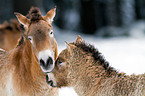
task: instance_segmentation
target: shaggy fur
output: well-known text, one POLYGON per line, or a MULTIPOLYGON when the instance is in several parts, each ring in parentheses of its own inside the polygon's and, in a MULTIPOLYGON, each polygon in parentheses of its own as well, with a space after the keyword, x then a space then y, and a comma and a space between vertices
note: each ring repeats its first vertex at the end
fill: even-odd
POLYGON ((32 21, 37 21, 42 19, 41 12, 40 14, 40 9, 36 7, 32 7, 27 15, 26 14, 27 18, 28 18, 32 21))
POLYGON ((134 75, 134 74, 130 76, 118 72, 107 64, 105 62, 107 61, 102 56, 99 51, 90 45, 86 44, 81 40, 83 39, 78 40, 77 38, 76 42, 68 44, 68 48, 64 50, 60 53, 56 62, 54 70, 52 73, 48 74, 51 77, 48 79, 54 81, 50 84, 53 84, 53 86, 62 87, 66 86, 69 87, 73 87, 79 96, 144 96, 145 94, 145 74, 138 75, 134 75))
MULTIPOLYGON (((51 57, 56 59, 57 55, 57 43, 53 35, 54 34, 49 34, 53 31, 52 26, 49 26, 52 22, 50 24, 49 19, 53 20, 53 18, 48 18, 47 14, 43 17, 48 20, 40 20, 37 22, 33 23, 33 21, 27 18, 21 14, 15 12, 15 14, 19 22, 24 25, 25 31, 21 32, 22 38, 20 35, 19 37, 16 41, 16 46, 14 49, 7 52, 0 49, 0 96, 57 96, 58 94, 58 90, 57 88, 53 88, 48 85, 47 86, 45 75, 47 75, 43 73, 38 59, 44 59, 41 57, 46 57, 46 60, 48 55, 46 54, 41 54, 39 57, 39 53, 40 53, 48 49, 52 52, 54 52, 49 56, 53 55, 51 57)), ((53 14, 55 14, 55 10, 53 8, 48 15, 53 14)))
POLYGON ((8 52, 1 52, 0 57, 0 78, 1 76, 0 83, 0 96, 57 96, 58 94, 57 90, 56 88, 52 88, 48 85, 46 84, 45 75, 42 71, 39 64, 38 60, 33 50, 33 48, 29 40, 24 37, 21 38, 23 38, 23 42, 22 43, 20 39, 19 43, 21 42, 21 44, 16 48, 8 52))
POLYGON ((108 71, 108 75, 109 74, 114 71, 117 71, 113 69, 114 68, 109 66, 109 62, 107 62, 103 56, 93 45, 85 43, 86 42, 80 42, 82 43, 78 42, 73 42, 72 44, 76 45, 75 46, 88 53, 91 53, 92 56, 96 62, 100 62, 98 63, 103 66, 106 71, 107 73, 108 71))

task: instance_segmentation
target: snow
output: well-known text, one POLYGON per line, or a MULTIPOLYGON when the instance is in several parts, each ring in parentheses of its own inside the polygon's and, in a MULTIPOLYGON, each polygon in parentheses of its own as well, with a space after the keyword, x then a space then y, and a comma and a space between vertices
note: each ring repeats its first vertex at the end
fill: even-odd
POLYGON ((69 88, 67 87, 63 88, 60 88, 59 91, 59 96, 79 96, 77 94, 72 87, 69 88))
MULTIPOLYGON (((64 49, 66 48, 65 43, 64 41, 71 42, 75 41, 77 37, 77 35, 80 35, 84 41, 85 40, 88 44, 89 43, 93 45, 104 55, 105 59, 109 62, 110 66, 114 67, 114 68, 120 72, 123 72, 127 74, 127 75, 136 74, 140 74, 145 73, 145 69, 144 71, 145 65, 145 33, 145 22, 143 21, 139 21, 134 23, 133 24, 125 29, 119 28, 121 29, 117 29, 117 31, 126 30, 124 31, 128 32, 129 36, 124 36, 108 38, 102 38, 95 35, 86 35, 82 33, 62 30, 56 27, 54 27, 54 31, 55 37, 58 43, 58 49, 59 53, 64 49)), ((60 91, 60 96, 77 96, 77 95, 73 89, 74 88, 61 88, 60 91)))

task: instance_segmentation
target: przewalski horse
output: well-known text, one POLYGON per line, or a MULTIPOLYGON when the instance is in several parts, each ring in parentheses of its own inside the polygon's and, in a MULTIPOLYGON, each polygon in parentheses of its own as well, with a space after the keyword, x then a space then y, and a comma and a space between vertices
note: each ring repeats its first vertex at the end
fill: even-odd
POLYGON ((31 42, 35 51, 35 53, 37 56, 40 63, 40 65, 44 73, 47 73, 53 71, 48 69, 53 69, 50 67, 54 67, 54 63, 56 59, 57 55, 57 43, 54 37, 52 23, 55 16, 55 12, 56 8, 51 9, 45 16, 42 16, 39 9, 36 7, 32 7, 29 12, 27 16, 28 17, 26 17, 19 13, 15 13, 17 17, 19 22, 23 25, 24 25, 25 31, 25 35, 27 35, 31 42))
POLYGON ((33 47, 30 41, 27 37, 28 36, 22 36, 17 45, 17 47, 9 51, 4 51, 0 50, 0 89, 0 96, 58 96, 58 89, 50 87, 46 82, 45 73, 41 70, 38 59, 37 58, 33 49, 33 47))
POLYGON ((19 29, 20 25, 17 21, 16 19, 11 19, 9 24, 6 20, 3 24, 0 25, 0 48, 4 49, 4 50, 8 51, 16 47, 17 41, 19 37, 20 39, 21 32, 20 31, 20 27, 19 29))
POLYGON ((53 86, 62 87, 66 86, 69 87, 73 87, 79 96, 145 96, 145 74, 139 75, 134 75, 128 76, 130 75, 125 75, 125 73, 120 73, 111 67, 109 65, 99 51, 92 46, 92 45, 84 43, 80 36, 79 35, 76 41, 76 42, 71 43, 67 44, 68 47, 59 54, 58 58, 55 63, 56 63, 53 72, 48 74, 49 75, 49 79, 48 83, 53 86))
MULTIPOLYGON (((19 13, 15 13, 17 17, 19 22, 24 25, 25 29, 26 29, 24 33, 20 36, 19 41, 16 45, 17 47, 9 51, 6 51, 0 50, 0 96, 58 96, 58 90, 57 88, 53 88, 46 83, 46 74, 41 70, 40 63, 43 68, 45 64, 45 60, 47 60, 46 68, 49 65, 51 69, 51 67, 52 67, 55 54, 57 49, 56 42, 53 36, 51 23, 55 13, 55 8, 49 11, 45 17, 44 15, 44 17, 40 15, 40 11, 36 8, 31 8, 30 13, 31 18, 29 19, 19 13), (48 52, 49 53, 44 53, 44 52, 48 52)), ((48 67, 47 70, 51 71, 48 67)))

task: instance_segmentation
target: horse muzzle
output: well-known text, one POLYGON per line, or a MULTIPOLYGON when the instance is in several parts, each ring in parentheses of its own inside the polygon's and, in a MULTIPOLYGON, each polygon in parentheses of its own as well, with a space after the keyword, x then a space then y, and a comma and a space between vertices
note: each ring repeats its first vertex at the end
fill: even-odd
POLYGON ((53 71, 54 67, 54 57, 53 52, 52 52, 49 50, 44 50, 46 51, 39 52, 38 58, 39 60, 40 66, 41 68, 44 73, 49 73, 53 71))

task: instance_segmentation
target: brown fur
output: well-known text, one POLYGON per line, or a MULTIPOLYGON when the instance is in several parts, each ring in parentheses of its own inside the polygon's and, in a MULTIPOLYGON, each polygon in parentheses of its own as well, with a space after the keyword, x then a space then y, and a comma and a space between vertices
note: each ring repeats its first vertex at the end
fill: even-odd
POLYGON ((46 84, 45 75, 42 71, 40 67, 39 63, 31 44, 29 40, 24 37, 23 36, 24 41, 16 48, 8 52, 3 52, 0 56, 0 78, 1 76, 0 83, 0 96, 57 96, 58 94, 57 89, 55 88, 50 88, 50 86, 46 84))
POLYGON ((83 42, 83 41, 79 39, 76 42, 68 44, 68 48, 64 50, 60 53, 56 62, 54 70, 52 73, 48 74, 50 77, 49 79, 53 81, 54 86, 61 87, 65 86, 69 87, 73 87, 79 96, 144 96, 145 94, 145 74, 137 75, 133 75, 129 76, 122 73, 117 72, 116 70, 109 66, 105 59, 102 56, 100 52, 91 45, 89 45, 83 42))
POLYGON ((11 19, 9 24, 6 20, 3 24, 0 25, 0 48, 4 49, 4 50, 8 51, 16 47, 17 41, 21 34, 20 29, 21 31, 20 25, 17 21, 16 19, 11 19))
MULTIPOLYGON (((14 49, 7 52, 2 50, 0 50, 0 77, 1 75, 0 82, 0 96, 54 96, 58 95, 58 90, 57 88, 53 88, 48 85, 47 85, 45 76, 47 75, 43 73, 38 60, 39 55, 38 54, 42 51, 48 49, 50 49, 55 54, 54 56, 56 60, 57 54, 57 43, 53 35, 50 35, 52 28, 51 23, 49 21, 43 20, 39 20, 38 22, 34 22, 19 13, 15 13, 19 22, 24 26, 25 30, 26 31, 21 32, 22 38, 20 35, 19 38, 16 40, 18 41, 15 48, 14 49), (32 39, 30 41, 30 35, 32 39)), ((55 11, 53 11, 53 13, 54 15, 55 11)), ((49 18, 47 19, 51 19, 53 18, 49 18)))
POLYGON ((32 21, 35 21, 43 19, 42 18, 40 11, 40 9, 36 7, 32 7, 27 15, 26 14, 27 18, 28 18, 32 21))
MULTIPOLYGON (((28 18, 27 18, 21 14, 19 13, 15 13, 19 21, 19 22, 23 24, 26 30, 25 34, 33 37, 34 47, 38 49, 34 50, 38 53, 43 50, 48 49, 52 50, 56 53, 54 53, 55 55, 55 59, 56 61, 57 53, 58 53, 57 48, 57 43, 53 35, 52 39, 50 36, 51 30, 53 30, 53 28, 51 24, 53 22, 46 20, 48 19, 43 19, 48 16, 47 15, 47 14, 44 16, 42 16, 40 11, 39 8, 35 7, 32 7, 27 15, 28 18)), ((48 13, 52 11, 53 11, 53 15, 55 13, 54 11, 56 10, 52 9, 48 12, 48 13)), ((48 15, 50 15, 49 13, 48 15)))

